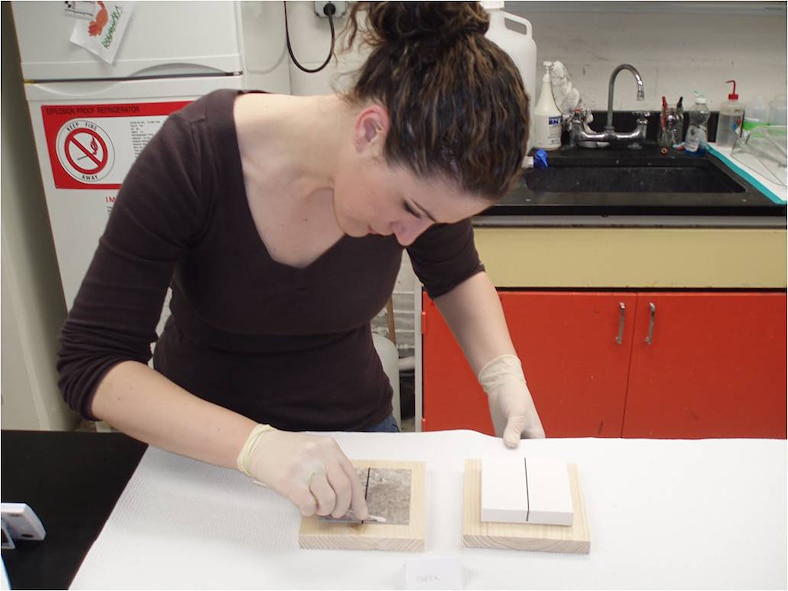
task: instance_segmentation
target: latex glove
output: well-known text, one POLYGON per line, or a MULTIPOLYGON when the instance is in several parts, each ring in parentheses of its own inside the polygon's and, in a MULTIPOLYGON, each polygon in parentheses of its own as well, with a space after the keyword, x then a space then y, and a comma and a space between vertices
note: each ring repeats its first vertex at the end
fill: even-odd
POLYGON ((496 436, 502 436, 505 445, 510 448, 516 448, 521 438, 545 438, 545 433, 530 393, 527 386, 520 361, 515 355, 507 354, 496 358, 488 363, 479 371, 478 378, 487 396, 496 436))
POLYGON ((344 516, 350 508, 358 519, 365 519, 369 516, 364 491, 353 466, 334 439, 329 437, 277 430, 269 425, 257 425, 250 434, 237 459, 237 465, 240 471, 257 480, 287 498, 298 507, 303 516, 320 515, 344 516))

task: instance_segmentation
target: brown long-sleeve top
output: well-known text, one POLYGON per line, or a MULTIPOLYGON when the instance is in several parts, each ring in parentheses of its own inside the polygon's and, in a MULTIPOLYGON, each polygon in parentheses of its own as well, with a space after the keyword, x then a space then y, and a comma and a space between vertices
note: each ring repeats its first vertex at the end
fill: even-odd
MULTIPOLYGON (((210 93, 169 117, 136 160, 123 184, 91 264, 61 334, 58 366, 60 389, 70 406, 89 419, 91 398, 103 375, 114 365, 125 360, 149 363, 152 343, 155 369, 193 394, 259 421, 287 430, 358 430, 378 423, 391 413, 391 389, 371 341, 370 320, 383 308, 393 288, 400 267, 402 248, 393 236, 344 237, 313 263, 297 269, 271 259, 256 229, 247 201, 232 107, 238 91, 223 90, 210 93), (159 339, 155 333, 168 286, 172 288, 169 318, 159 339)), ((431 296, 436 298, 483 269, 475 249, 471 224, 467 222, 430 227, 408 250, 415 272, 431 296)))

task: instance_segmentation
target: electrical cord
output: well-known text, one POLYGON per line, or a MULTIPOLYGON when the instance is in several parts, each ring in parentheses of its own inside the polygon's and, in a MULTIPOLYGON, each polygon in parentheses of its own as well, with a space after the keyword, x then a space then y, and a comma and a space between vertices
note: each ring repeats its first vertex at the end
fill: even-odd
POLYGON ((291 45, 289 33, 287 13, 287 1, 284 2, 286 38, 286 43, 289 54, 294 64, 302 71, 308 73, 317 73, 324 69, 330 61, 334 53, 335 45, 335 28, 333 20, 333 15, 337 8, 331 3, 325 5, 324 12, 328 18, 331 34, 331 46, 327 57, 323 63, 318 67, 313 69, 307 68, 301 65, 294 54, 291 45))

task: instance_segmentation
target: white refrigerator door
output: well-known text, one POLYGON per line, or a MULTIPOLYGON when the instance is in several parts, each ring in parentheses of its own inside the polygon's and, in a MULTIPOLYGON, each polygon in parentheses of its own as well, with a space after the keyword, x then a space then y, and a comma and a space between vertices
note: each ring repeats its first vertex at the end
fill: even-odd
POLYGON ((23 77, 28 81, 119 79, 134 77, 162 77, 180 75, 217 75, 243 73, 255 73, 262 76, 261 82, 252 84, 262 89, 277 92, 289 92, 288 62, 286 51, 283 2, 242 2, 218 1, 134 1, 127 28, 112 66, 69 40, 77 20, 65 13, 63 1, 13 1, 12 5, 22 64, 23 77))
POLYGON ((218 88, 244 88, 243 76, 136 80, 113 82, 66 82, 45 84, 27 84, 26 90, 46 200, 66 302, 70 308, 91 260, 122 181, 138 154, 160 127, 168 115, 198 97, 218 88))

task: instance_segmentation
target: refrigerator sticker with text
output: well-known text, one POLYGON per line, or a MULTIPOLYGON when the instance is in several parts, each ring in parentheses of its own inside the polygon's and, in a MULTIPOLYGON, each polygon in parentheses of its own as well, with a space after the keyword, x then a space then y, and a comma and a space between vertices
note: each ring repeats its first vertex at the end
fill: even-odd
POLYGON ((96 12, 91 20, 77 20, 71 35, 70 41, 86 49, 96 55, 109 64, 113 64, 132 12, 133 2, 106 2, 99 0, 96 4, 96 12))
POLYGON ((185 106, 190 102, 181 100, 165 102, 45 105, 41 107, 45 133, 55 186, 62 189, 118 189, 137 156, 161 126, 169 114, 185 106))

